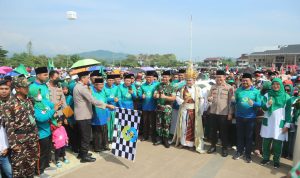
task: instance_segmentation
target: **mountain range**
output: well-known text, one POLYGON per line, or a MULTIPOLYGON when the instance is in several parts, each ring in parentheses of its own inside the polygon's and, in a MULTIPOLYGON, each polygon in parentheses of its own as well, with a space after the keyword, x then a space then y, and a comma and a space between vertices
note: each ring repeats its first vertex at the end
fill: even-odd
POLYGON ((126 59, 129 54, 117 52, 114 52, 106 50, 96 50, 94 51, 83 52, 76 55, 79 55, 80 57, 87 58, 91 58, 107 60, 121 60, 126 59))

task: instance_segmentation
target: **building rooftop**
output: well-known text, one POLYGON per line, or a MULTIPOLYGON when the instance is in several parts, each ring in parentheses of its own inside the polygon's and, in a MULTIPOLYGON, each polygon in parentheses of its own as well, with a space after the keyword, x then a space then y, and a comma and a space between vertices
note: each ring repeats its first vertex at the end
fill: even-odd
POLYGON ((203 60, 205 61, 219 61, 223 59, 219 57, 215 57, 213 58, 207 58, 203 60))
POLYGON ((268 50, 261 52, 254 52, 250 54, 250 56, 253 55, 266 55, 283 54, 300 54, 300 44, 297 44, 293 45, 281 46, 279 50, 268 50))

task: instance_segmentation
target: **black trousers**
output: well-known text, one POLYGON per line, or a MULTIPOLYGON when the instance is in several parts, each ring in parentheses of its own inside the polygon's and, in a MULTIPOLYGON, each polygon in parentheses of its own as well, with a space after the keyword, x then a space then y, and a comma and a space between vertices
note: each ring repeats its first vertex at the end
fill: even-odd
POLYGON ((108 134, 107 125, 101 125, 97 126, 99 125, 95 126, 97 125, 93 126, 92 127, 93 140, 94 148, 95 151, 99 151, 104 148, 107 147, 108 147, 108 134))
POLYGON ((47 168, 49 165, 50 158, 51 146, 52 145, 51 142, 51 136, 49 136, 45 138, 39 140, 40 152, 39 167, 39 171, 41 175, 44 171, 46 167, 47 168))
POLYGON ((253 139, 255 124, 255 119, 239 118, 236 119, 237 123, 237 151, 242 155, 245 149, 245 153, 246 157, 250 157, 251 155, 253 139))
POLYGON ((148 139, 150 134, 150 127, 151 129, 152 139, 153 141, 156 136, 155 134, 156 132, 156 120, 155 111, 144 111, 142 112, 143 124, 143 137, 146 139, 148 139))
POLYGON ((63 157, 63 159, 66 155, 65 150, 65 146, 58 149, 55 149, 55 162, 57 163, 58 162, 60 157, 63 157))
POLYGON ((80 137, 80 153, 79 153, 81 158, 85 158, 87 155, 89 148, 90 141, 91 137, 91 119, 87 119, 89 120, 77 120, 76 122, 78 126, 80 137))
POLYGON ((72 125, 69 124, 65 126, 67 134, 69 138, 69 144, 71 147, 73 152, 74 152, 78 153, 79 151, 80 145, 80 141, 79 136, 80 138, 79 132, 77 128, 77 125, 76 124, 72 125))
POLYGON ((215 147, 217 143, 218 138, 217 131, 219 131, 220 136, 222 144, 222 148, 225 149, 227 149, 228 145, 228 126, 230 121, 227 120, 228 115, 222 115, 210 114, 210 119, 209 117, 211 129, 210 131, 211 141, 211 146, 215 147))

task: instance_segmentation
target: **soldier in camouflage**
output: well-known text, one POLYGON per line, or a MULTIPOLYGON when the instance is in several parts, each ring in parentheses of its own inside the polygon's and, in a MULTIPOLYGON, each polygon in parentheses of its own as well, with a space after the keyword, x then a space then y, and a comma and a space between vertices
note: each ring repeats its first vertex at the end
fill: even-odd
POLYGON ((170 129, 170 124, 172 116, 172 105, 176 98, 176 94, 174 89, 170 83, 170 78, 171 72, 169 71, 164 71, 162 75, 162 84, 158 85, 157 89, 154 94, 154 96, 157 100, 157 116, 156 127, 157 135, 161 138, 158 138, 154 144, 155 145, 159 145, 163 141, 164 146, 167 148, 170 146, 168 141, 170 129))
POLYGON ((13 84, 16 90, 16 94, 15 97, 10 97, 10 98, 3 107, 4 111, 4 116, 7 121, 5 125, 7 130, 8 141, 11 149, 11 160, 13 172, 13 177, 33 177, 34 175, 37 162, 38 158, 38 132, 34 117, 34 112, 32 102, 27 98, 29 82, 28 84, 26 77, 18 77, 14 79, 13 84))

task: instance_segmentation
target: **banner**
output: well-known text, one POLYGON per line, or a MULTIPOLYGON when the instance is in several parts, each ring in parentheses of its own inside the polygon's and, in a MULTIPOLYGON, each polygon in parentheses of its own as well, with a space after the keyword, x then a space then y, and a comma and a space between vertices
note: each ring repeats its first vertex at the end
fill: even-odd
POLYGON ((112 154, 113 154, 117 156, 125 158, 132 161, 135 159, 136 151, 136 144, 138 137, 138 130, 141 118, 141 111, 134 110, 121 108, 116 108, 116 113, 114 123, 113 141, 112 144, 112 154))

